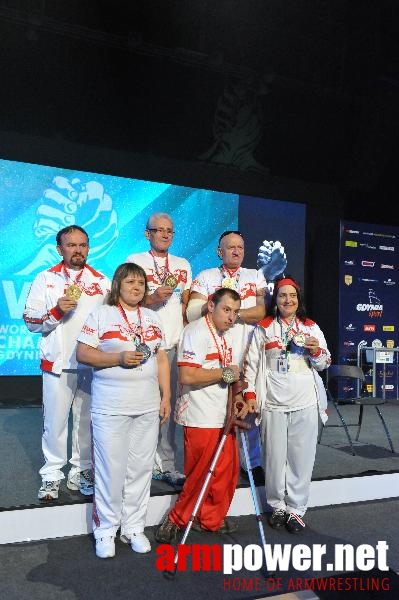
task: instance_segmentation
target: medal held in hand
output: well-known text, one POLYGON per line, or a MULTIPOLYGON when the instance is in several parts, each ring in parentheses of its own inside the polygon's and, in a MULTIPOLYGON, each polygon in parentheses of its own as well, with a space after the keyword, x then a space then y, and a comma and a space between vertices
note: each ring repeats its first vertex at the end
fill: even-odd
POLYGON ((237 283, 235 278, 229 277, 227 276, 223 278, 221 284, 222 288, 226 288, 235 290, 236 289, 236 285, 237 283))
POLYGON ((174 288, 177 286, 178 282, 177 278, 172 274, 169 274, 165 279, 163 283, 164 283, 164 285, 174 288))
POLYGON ((305 345, 306 341, 306 337, 304 333, 300 332, 297 332, 293 337, 293 341, 297 347, 302 347, 305 345))
POLYGON ((147 361, 151 356, 151 350, 147 344, 139 342, 140 343, 136 343, 136 351, 142 353, 144 357, 143 360, 143 362, 147 361))
POLYGON ((66 296, 70 299, 74 300, 78 300, 81 296, 82 292, 78 285, 74 284, 71 284, 67 289, 65 293, 66 296))
POLYGON ((234 382, 235 380, 235 374, 234 370, 229 367, 223 367, 222 370, 222 379, 224 383, 230 384, 234 382))

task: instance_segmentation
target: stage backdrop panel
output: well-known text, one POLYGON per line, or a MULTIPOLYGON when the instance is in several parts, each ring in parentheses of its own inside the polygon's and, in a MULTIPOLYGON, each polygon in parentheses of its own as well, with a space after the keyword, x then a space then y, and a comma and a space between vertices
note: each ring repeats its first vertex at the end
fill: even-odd
POLYGON ((0 375, 39 375, 39 334, 30 334, 22 321, 22 315, 29 288, 37 273, 59 262, 60 258, 55 247, 56 232, 68 225, 77 224, 85 228, 90 238, 90 250, 88 262, 111 278, 116 268, 130 253, 148 250, 148 242, 143 235, 147 219, 153 212, 168 212, 174 220, 175 232, 171 253, 186 257, 191 263, 194 276, 202 269, 221 264, 216 253, 219 236, 225 230, 240 230, 246 241, 246 253, 245 266, 256 268, 257 252, 264 239, 278 242, 284 247, 289 269, 291 260, 295 263, 296 277, 303 278, 305 216, 305 206, 299 203, 251 197, 129 178, 5 160, 0 160, 0 232, 1 238, 0 263, 0 375), (296 233, 294 237, 286 232, 292 222, 296 222, 296 233))
MULTIPOLYGON (((384 226, 358 222, 342 221, 340 229, 340 285, 339 320, 340 326, 339 363, 357 364, 359 347, 382 347, 393 348, 398 346, 399 307, 399 288, 397 280, 398 266, 398 250, 399 228, 392 226, 384 226)), ((385 369, 385 388, 386 398, 396 398, 398 394, 398 353, 390 353, 393 362, 385 364, 377 364, 376 382, 377 390, 372 390, 372 352, 362 351, 362 361, 365 366, 368 393, 381 396, 385 369)), ((353 390, 347 390, 349 396, 353 390)))

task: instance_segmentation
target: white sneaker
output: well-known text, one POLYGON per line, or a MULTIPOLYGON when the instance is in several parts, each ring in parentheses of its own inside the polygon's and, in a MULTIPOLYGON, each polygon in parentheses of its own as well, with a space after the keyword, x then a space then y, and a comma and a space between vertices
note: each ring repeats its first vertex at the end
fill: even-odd
POLYGON ((115 540, 114 536, 107 536, 105 537, 96 539, 96 553, 97 557, 102 558, 111 558, 115 556, 115 540))
POLYGON ((38 499, 43 502, 51 502, 58 499, 58 496, 60 484, 60 480, 54 481, 43 481, 38 493, 38 499))
POLYGON ((80 472, 78 471, 77 470, 73 476, 72 477, 69 472, 67 482, 67 488, 70 490, 75 491, 79 490, 80 482, 80 472))
POLYGON ((138 553, 147 553, 151 551, 151 546, 150 542, 144 533, 140 532, 141 533, 136 533, 132 534, 130 539, 130 543, 132 550, 138 553))

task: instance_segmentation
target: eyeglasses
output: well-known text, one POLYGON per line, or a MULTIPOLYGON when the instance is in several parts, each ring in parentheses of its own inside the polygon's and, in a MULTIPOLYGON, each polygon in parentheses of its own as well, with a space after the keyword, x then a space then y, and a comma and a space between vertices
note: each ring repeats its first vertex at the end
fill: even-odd
POLYGON ((219 244, 220 246, 220 241, 226 236, 232 234, 238 235, 244 239, 242 233, 239 231, 238 231, 229 230, 222 233, 219 239, 219 244))
POLYGON ((173 235, 174 233, 174 231, 172 229, 168 228, 147 228, 148 231, 155 233, 165 234, 169 235, 173 235))

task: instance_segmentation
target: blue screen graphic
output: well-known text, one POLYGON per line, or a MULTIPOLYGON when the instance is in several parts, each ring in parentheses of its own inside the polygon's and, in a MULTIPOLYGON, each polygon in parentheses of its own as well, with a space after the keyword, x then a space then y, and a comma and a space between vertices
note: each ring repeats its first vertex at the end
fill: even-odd
MULTIPOLYGON (((170 250, 173 254, 187 258, 191 264, 194 277, 202 269, 218 265, 216 250, 221 231, 239 229, 239 214, 240 196, 236 194, 192 188, 114 176, 4 160, 0 160, 0 230, 1 240, 0 263, 0 375, 38 375, 40 334, 30 334, 23 322, 22 315, 29 288, 37 273, 60 262, 55 240, 56 232, 68 225, 78 224, 88 232, 90 240, 89 264, 111 278, 117 266, 125 261, 128 254, 148 250, 148 243, 143 234, 148 217, 155 212, 166 212, 172 216, 176 233, 170 250)), ((264 219, 258 217, 248 233, 247 250, 252 257, 265 238, 270 239, 273 233, 272 205, 278 204, 273 200, 264 200, 264 219)), ((303 205, 286 202, 277 202, 286 205, 284 214, 294 209, 299 227, 304 232, 305 209, 303 205)), ((304 255, 302 232, 302 247, 295 246, 295 260, 304 255)), ((250 209, 250 198, 245 197, 245 201, 250 209)), ((244 266, 257 267, 251 259, 252 264, 244 266)))

